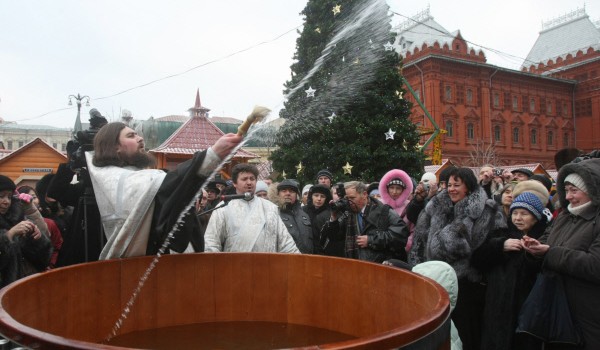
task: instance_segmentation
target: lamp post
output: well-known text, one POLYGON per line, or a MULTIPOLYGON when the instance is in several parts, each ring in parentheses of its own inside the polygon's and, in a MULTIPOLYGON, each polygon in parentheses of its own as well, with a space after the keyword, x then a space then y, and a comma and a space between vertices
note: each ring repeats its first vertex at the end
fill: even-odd
POLYGON ((74 127, 73 135, 75 135, 77 132, 82 130, 82 126, 80 118, 80 112, 82 103, 85 99, 86 105, 86 106, 90 106, 90 97, 86 95, 82 96, 79 94, 75 95, 69 95, 68 99, 69 99, 68 105, 70 106, 72 105, 72 101, 75 100, 77 104, 77 115, 74 127))

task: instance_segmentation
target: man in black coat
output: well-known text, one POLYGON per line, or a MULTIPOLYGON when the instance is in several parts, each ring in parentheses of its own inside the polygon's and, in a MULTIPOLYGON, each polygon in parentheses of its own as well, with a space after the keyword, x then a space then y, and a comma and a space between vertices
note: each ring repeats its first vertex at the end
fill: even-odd
POLYGON ((284 179, 277 187, 279 199, 279 210, 280 216, 288 231, 293 238, 300 252, 304 254, 311 254, 315 252, 311 221, 309 215, 301 208, 301 204, 298 199, 299 195, 299 187, 296 181, 289 179, 284 179))
POLYGON ((345 257, 380 263, 389 259, 399 259, 406 261, 406 255, 405 248, 409 234, 409 230, 400 216, 390 207, 369 197, 367 191, 367 185, 357 181, 344 183, 345 195, 340 205, 335 206, 338 210, 332 210, 330 221, 323 227, 323 232, 331 241, 345 241, 345 257), (343 210, 343 215, 338 219, 338 215, 343 210))

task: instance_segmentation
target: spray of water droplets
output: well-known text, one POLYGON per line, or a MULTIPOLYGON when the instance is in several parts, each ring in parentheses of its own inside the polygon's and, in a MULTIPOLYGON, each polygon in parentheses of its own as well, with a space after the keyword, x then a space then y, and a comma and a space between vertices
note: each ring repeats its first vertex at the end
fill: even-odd
MULTIPOLYGON (((356 47, 356 52, 348 52, 348 59, 359 59, 353 65, 333 63, 328 65, 331 69, 327 86, 317 92, 316 97, 311 99, 301 115, 295 117, 306 119, 306 130, 298 130, 297 137, 310 128, 317 128, 321 125, 320 119, 330 114, 332 110, 338 110, 350 102, 355 100, 357 95, 365 85, 374 79, 376 69, 382 58, 382 48, 389 38, 390 32, 381 29, 386 27, 381 25, 381 21, 389 20, 387 13, 388 8, 385 0, 370 0, 355 9, 324 49, 309 73, 286 94, 282 102, 289 99, 299 91, 303 92, 304 86, 321 69, 327 64, 327 60, 338 45, 343 42, 345 47, 356 47)), ((229 162, 236 152, 248 142, 255 140, 268 145, 275 144, 277 137, 277 128, 268 125, 266 119, 252 127, 244 139, 220 164, 203 183, 200 189, 183 210, 147 269, 142 276, 105 341, 107 343, 116 336, 132 309, 144 285, 166 251, 171 241, 183 224, 185 218, 191 211, 206 185, 214 179, 224 165, 229 162)))

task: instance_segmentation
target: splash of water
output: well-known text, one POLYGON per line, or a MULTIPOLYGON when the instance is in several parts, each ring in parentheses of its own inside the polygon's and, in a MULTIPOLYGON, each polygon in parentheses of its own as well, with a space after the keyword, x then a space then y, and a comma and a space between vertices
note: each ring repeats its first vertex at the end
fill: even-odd
MULTIPOLYGON (((356 98, 356 94, 368 83, 374 79, 376 67, 381 61, 381 48, 387 41, 389 37, 389 32, 363 30, 357 36, 357 29, 374 26, 382 27, 376 20, 384 20, 387 15, 387 5, 385 0, 371 0, 356 9, 327 45, 306 76, 284 96, 282 102, 298 92, 323 66, 338 44, 352 35, 353 41, 349 43, 350 48, 355 44, 366 45, 360 53, 360 63, 356 66, 337 64, 335 70, 331 72, 327 88, 310 101, 310 105, 304 110, 302 117, 308 120, 323 118, 323 110, 328 112, 334 109, 338 109, 356 98)), ((105 341, 107 343, 116 336, 132 309, 144 285, 166 251, 172 239, 177 233, 185 218, 191 211, 206 185, 213 180, 225 164, 229 162, 238 150, 251 140, 258 140, 262 142, 274 143, 276 139, 276 128, 265 128, 269 119, 265 118, 262 122, 253 125, 244 139, 219 165, 204 182, 199 190, 183 210, 150 264, 143 274, 105 341)), ((348 54, 349 59, 353 53, 348 54)), ((311 123, 307 121, 309 128, 311 123)), ((319 123, 312 127, 318 127, 319 123)))

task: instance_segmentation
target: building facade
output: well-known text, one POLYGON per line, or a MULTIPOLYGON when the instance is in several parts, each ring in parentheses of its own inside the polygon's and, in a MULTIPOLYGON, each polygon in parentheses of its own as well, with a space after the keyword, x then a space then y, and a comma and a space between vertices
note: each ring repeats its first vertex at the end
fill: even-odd
MULTIPOLYGON (((460 166, 482 166, 481 149, 487 149, 494 153, 495 165, 502 166, 535 162, 542 163, 545 168, 554 168, 553 159, 556 150, 567 147, 576 147, 587 151, 600 147, 600 113, 600 88, 596 72, 600 69, 600 57, 596 45, 600 43, 600 32, 583 11, 542 31, 526 62, 535 62, 519 71, 487 64, 484 53, 471 47, 458 31, 450 33, 434 20, 428 9, 397 27, 396 49, 403 57, 403 74, 438 125, 446 131, 442 143, 443 157, 460 166), (586 39, 577 43, 582 49, 574 51, 560 42, 570 42, 572 34, 581 32, 582 23, 590 33, 586 39), (542 50, 550 42, 562 48, 554 51, 542 50)), ((413 97, 406 94, 406 98, 414 101, 411 119, 417 124, 429 129, 433 126, 413 97)))
POLYGON ((12 122, 6 122, 0 118, 0 148, 9 151, 17 150, 37 138, 40 138, 57 150, 57 151, 65 153, 67 142, 72 139, 72 134, 73 130, 69 128, 60 128, 42 125, 31 125, 19 124, 12 122))

